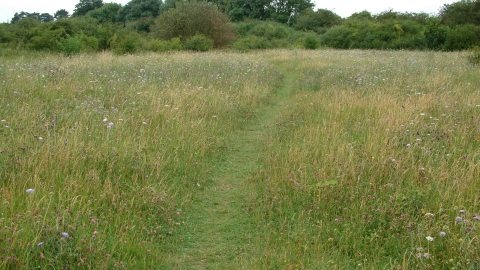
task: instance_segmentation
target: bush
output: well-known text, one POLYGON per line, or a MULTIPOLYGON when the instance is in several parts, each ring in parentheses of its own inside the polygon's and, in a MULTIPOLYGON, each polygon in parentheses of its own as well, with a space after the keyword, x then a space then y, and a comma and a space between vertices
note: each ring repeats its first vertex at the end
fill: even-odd
POLYGON ((437 18, 433 18, 426 21, 428 22, 426 23, 424 32, 426 43, 427 48, 434 50, 436 50, 441 49, 444 45, 446 41, 447 33, 447 27, 441 24, 440 20, 437 18))
POLYGON ((448 32, 445 44, 444 49, 448 51, 456 51, 470 49, 476 46, 480 46, 480 26, 468 24, 466 25, 460 25, 455 27, 448 32))
POLYGON ((468 57, 468 61, 473 65, 479 65, 480 63, 480 47, 478 46, 470 50, 470 55, 468 57))
POLYGON ((174 38, 169 41, 164 40, 154 39, 151 40, 146 43, 146 47, 145 49, 149 51, 160 52, 173 51, 177 51, 182 49, 182 45, 180 39, 178 38, 174 38))
POLYGON ((184 42, 197 35, 202 35, 212 40, 214 48, 220 48, 226 46, 235 40, 233 28, 226 15, 218 10, 217 6, 211 3, 205 2, 177 2, 176 8, 168 10, 160 15, 155 21, 155 25, 150 28, 154 36, 160 39, 169 40, 173 38, 180 38, 184 42))
POLYGON ((82 49, 82 42, 79 38, 75 37, 70 37, 72 36, 67 35, 67 37, 57 42, 57 44, 58 50, 67 56, 70 56, 74 54, 80 53, 82 49))
POLYGON ((343 26, 337 26, 330 29, 324 34, 321 37, 321 44, 322 44, 328 47, 339 49, 348 49, 350 48, 351 40, 350 40, 354 33, 354 30, 348 28, 348 27, 341 25, 343 26))
POLYGON ((290 34, 291 30, 290 28, 282 24, 275 22, 264 22, 260 21, 250 30, 250 34, 252 34, 260 37, 264 37, 269 40, 286 38, 290 34))
POLYGON ((196 35, 186 41, 183 47, 187 50, 198 51, 208 51, 212 49, 213 47, 213 42, 214 41, 209 38, 202 35, 196 35))
POLYGON ((234 49, 241 51, 249 51, 255 49, 263 49, 272 48, 268 41, 265 38, 252 35, 249 36, 240 38, 234 44, 234 49))
POLYGON ((131 54, 135 53, 139 49, 140 45, 143 40, 142 36, 135 32, 123 30, 118 32, 110 39, 110 47, 115 54, 131 54))
POLYGON ((270 21, 268 22, 256 20, 248 20, 242 22, 234 23, 233 25, 239 37, 239 38, 233 47, 238 50, 245 51, 256 49, 279 48, 305 48, 305 39, 307 35, 315 35, 311 33, 306 33, 302 31, 296 31, 280 23, 270 21))
POLYGON ((309 34, 305 36, 304 44, 304 48, 307 49, 317 49, 319 46, 319 40, 317 35, 313 34, 309 34))

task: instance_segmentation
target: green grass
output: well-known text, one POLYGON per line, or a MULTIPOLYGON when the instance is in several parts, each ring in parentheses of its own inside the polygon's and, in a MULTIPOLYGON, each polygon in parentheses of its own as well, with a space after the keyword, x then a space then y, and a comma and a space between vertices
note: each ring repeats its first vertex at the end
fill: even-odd
POLYGON ((63 57, 55 55, 26 55, 2 58, 0 68, 0 269, 30 268, 233 269, 474 269, 479 267, 478 237, 480 204, 478 193, 480 130, 478 123, 480 104, 478 67, 469 65, 466 53, 358 51, 320 50, 316 51, 277 50, 242 54, 230 52, 153 54, 116 57, 108 53, 63 57))

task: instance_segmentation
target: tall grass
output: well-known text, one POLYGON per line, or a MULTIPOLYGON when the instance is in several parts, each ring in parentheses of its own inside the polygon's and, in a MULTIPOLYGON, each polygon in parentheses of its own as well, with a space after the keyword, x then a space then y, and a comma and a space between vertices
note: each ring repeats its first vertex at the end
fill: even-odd
POLYGON ((298 85, 292 100, 272 132, 264 149, 264 168, 251 179, 252 184, 257 185, 258 199, 254 206, 259 223, 267 228, 265 241, 269 244, 262 262, 265 269, 274 269, 476 269, 480 267, 479 249, 480 209, 479 191, 480 104, 478 68, 468 65, 464 54, 452 53, 353 51, 329 51, 303 52, 292 58, 300 58, 298 85))
POLYGON ((266 103, 278 83, 278 73, 252 56, 219 53, 201 54, 187 53, 115 57, 109 52, 68 58, 54 55, 31 56, 3 59, 0 65, 0 135, 0 268, 106 268, 151 269, 156 267, 171 246, 177 244, 176 228, 181 225, 182 210, 195 192, 206 184, 210 173, 209 161, 220 155, 226 148, 226 138, 252 117, 252 110, 266 103))
POLYGON ((259 121, 255 112, 270 103, 285 76, 296 76, 290 98, 275 97, 282 105, 276 124, 265 128, 267 136, 262 149, 262 168, 252 173, 248 182, 257 192, 249 210, 257 221, 263 250, 241 255, 260 269, 479 269, 480 196, 479 191, 480 104, 478 67, 468 64, 466 53, 361 51, 290 51, 282 50, 242 54, 218 52, 129 55, 118 57, 105 53, 67 57, 44 54, 0 58, 0 268, 101 268, 155 269, 182 244, 181 226, 184 214, 196 193, 210 184, 217 163, 230 150, 229 139, 253 121, 259 121))

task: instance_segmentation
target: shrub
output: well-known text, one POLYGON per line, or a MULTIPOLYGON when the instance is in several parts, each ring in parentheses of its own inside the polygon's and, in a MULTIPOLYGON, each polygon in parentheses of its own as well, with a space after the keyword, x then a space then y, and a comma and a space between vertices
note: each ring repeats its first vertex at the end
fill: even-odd
POLYGON ((317 35, 313 34, 307 34, 305 37, 304 44, 304 48, 307 49, 317 49, 319 46, 319 40, 317 35))
POLYGON ((82 42, 79 38, 75 37, 70 37, 72 36, 67 35, 67 37, 57 42, 57 44, 58 50, 67 56, 70 56, 74 54, 80 53, 82 49, 82 42))
POLYGON ((140 46, 140 44, 143 40, 142 36, 135 32, 123 30, 118 32, 110 39, 110 47, 115 54, 131 54, 137 52, 140 46))
POLYGON ((176 51, 181 50, 182 46, 181 42, 179 38, 174 38, 169 41, 165 40, 153 39, 147 42, 146 45, 146 50, 157 52, 176 51))
POLYGON ((154 37, 167 40, 178 37, 184 42, 197 35, 202 35, 212 40, 214 48, 219 48, 224 47, 235 40, 233 29, 226 15, 218 10, 214 4, 206 2, 178 2, 176 8, 168 10, 160 15, 155 21, 155 25, 150 28, 154 37))
POLYGON ((341 25, 343 26, 337 26, 330 29, 324 34, 321 37, 321 44, 322 44, 328 47, 340 49, 348 49, 350 48, 351 40, 350 40, 352 35, 354 34, 354 30, 348 28, 348 27, 341 25))
POLYGON ((441 49, 445 43, 446 41, 447 34, 447 30, 448 28, 442 25, 441 24, 439 19, 437 18, 433 18, 426 21, 428 22, 426 23, 424 32, 427 48, 435 50, 441 49))
POLYGON ((480 47, 478 46, 477 46, 470 50, 470 55, 468 57, 468 61, 473 65, 479 65, 480 63, 480 47))
POLYGON ((213 42, 214 41, 209 38, 202 35, 196 35, 186 41, 183 47, 187 50, 200 51, 208 51, 212 49, 213 47, 213 42))
POLYGON ((472 48, 476 46, 480 46, 480 26, 469 24, 466 25, 460 25, 455 27, 448 32, 445 44, 444 49, 448 51, 455 51, 464 50, 472 48))
POLYGON ((291 31, 291 29, 284 25, 276 22, 265 22, 259 21, 250 31, 251 34, 261 37, 264 37, 269 40, 278 39, 282 39, 288 37, 291 31))
POLYGON ((271 48, 271 46, 267 40, 265 38, 252 35, 249 36, 240 38, 236 41, 233 47, 237 50, 242 51, 249 51, 255 49, 264 49, 271 48))

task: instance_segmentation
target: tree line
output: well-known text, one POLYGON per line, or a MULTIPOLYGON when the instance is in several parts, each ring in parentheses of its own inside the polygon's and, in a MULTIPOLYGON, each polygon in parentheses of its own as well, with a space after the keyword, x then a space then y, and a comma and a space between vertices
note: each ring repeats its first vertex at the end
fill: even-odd
POLYGON ((196 1, 174 0, 133 0, 124 5, 113 3, 105 3, 101 0, 80 0, 71 14, 63 8, 53 14, 41 13, 16 12, 9 23, 0 23, 0 49, 56 51, 69 55, 74 53, 110 50, 120 54, 142 51, 197 50, 209 50, 213 48, 229 48, 244 50, 286 47, 300 47, 314 49, 320 46, 343 49, 391 49, 436 50, 452 51, 469 49, 480 45, 480 0, 464 0, 442 6, 437 15, 422 13, 403 13, 390 10, 375 14, 365 11, 355 13, 344 19, 330 10, 322 9, 314 10, 311 0, 218 0, 196 1))

